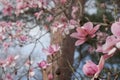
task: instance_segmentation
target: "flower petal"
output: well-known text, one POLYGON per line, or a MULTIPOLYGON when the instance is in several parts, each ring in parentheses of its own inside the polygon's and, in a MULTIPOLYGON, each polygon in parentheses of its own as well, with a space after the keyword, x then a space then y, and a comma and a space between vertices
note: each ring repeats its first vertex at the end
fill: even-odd
POLYGON ((89 34, 93 28, 93 26, 92 22, 88 22, 84 24, 83 27, 88 33, 89 34))
POLYGON ((80 27, 79 27, 75 30, 79 33, 77 34, 82 37, 87 35, 88 33, 85 31, 86 30, 80 27))
POLYGON ((91 31, 90 34, 94 34, 100 27, 100 25, 96 25, 91 31))
POLYGON ((97 78, 99 74, 103 68, 105 63, 105 59, 104 56, 101 56, 98 66, 98 70, 94 76, 94 78, 97 78))
POLYGON ((111 28, 111 32, 116 36, 120 36, 120 22, 116 22, 112 24, 111 28))
POLYGON ((78 33, 74 32, 76 33, 72 33, 70 36, 70 37, 79 39, 80 37, 79 38, 78 33))
POLYGON ((75 46, 78 46, 82 44, 87 40, 84 39, 79 39, 81 40, 77 40, 75 44, 75 46))

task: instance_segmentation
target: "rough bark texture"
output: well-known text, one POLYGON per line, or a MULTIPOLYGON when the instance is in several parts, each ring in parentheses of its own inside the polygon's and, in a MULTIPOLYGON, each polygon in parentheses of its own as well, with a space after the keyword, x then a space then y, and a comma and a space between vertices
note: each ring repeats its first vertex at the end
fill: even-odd
POLYGON ((63 54, 58 53, 60 57, 59 57, 57 61, 56 59, 56 63, 53 64, 54 68, 53 67, 54 70, 53 71, 55 78, 54 80, 70 80, 72 71, 73 70, 69 67, 72 66, 73 62, 74 50, 75 47, 74 46, 75 40, 70 37, 69 35, 67 36, 65 36, 67 37, 63 39, 61 35, 61 38, 59 33, 57 33, 52 35, 53 36, 52 39, 52 43, 58 43, 60 40, 60 44, 62 41, 61 52, 63 54))
MULTIPOLYGON (((55 60, 52 61, 54 62, 48 69, 47 67, 46 74, 43 75, 43 77, 47 77, 45 76, 48 75, 50 72, 50 74, 52 73, 54 77, 54 80, 71 80, 72 70, 71 68, 73 64, 74 57, 74 53, 75 45, 74 46, 75 42, 75 39, 71 38, 69 35, 64 38, 63 37, 59 31, 53 34, 51 34, 51 44, 60 44, 61 46, 61 52, 58 52, 56 56, 59 57, 55 60)), ((65 11, 65 14, 69 16, 66 17, 69 19, 71 19, 71 10, 72 6, 70 7, 69 8, 69 9, 65 11)), ((83 12, 80 12, 80 11, 84 11, 82 10, 79 11, 78 16, 79 19, 81 17, 83 12)), ((48 56, 48 62, 51 62, 50 59, 56 57, 54 56, 48 56)), ((71 0, 73 1, 73 5, 74 5, 78 4, 78 0, 71 0)), ((81 5, 83 9, 84 0, 79 0, 81 4, 81 5)), ((49 78, 44 78, 42 79, 46 80, 49 78)), ((72 32, 75 30, 70 31, 72 32)))

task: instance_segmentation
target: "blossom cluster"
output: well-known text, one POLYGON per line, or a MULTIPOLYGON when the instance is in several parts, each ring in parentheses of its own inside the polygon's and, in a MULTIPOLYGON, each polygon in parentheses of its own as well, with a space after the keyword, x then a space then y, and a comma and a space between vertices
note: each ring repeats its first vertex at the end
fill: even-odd
POLYGON ((32 8, 46 8, 48 4, 47 2, 49 1, 45 0, 30 0, 32 1, 24 0, 18 0, 14 1, 6 0, 1 0, 0 2, 4 5, 7 5, 5 6, 4 6, 3 10, 3 14, 6 16, 7 15, 11 15, 13 12, 14 11, 16 15, 20 15, 18 14, 23 13, 28 10, 32 8), (16 5, 13 5, 12 2, 16 3, 16 5))
MULTIPOLYGON (((97 66, 94 62, 90 61, 87 61, 85 65, 83 67, 83 73, 84 71, 85 75, 90 76, 94 76, 94 78, 97 78, 99 75, 104 66, 106 60, 113 56, 114 55, 116 51, 120 49, 120 21, 116 22, 114 22, 111 27, 111 29, 112 35, 107 36, 106 40, 104 44, 98 46, 96 50, 96 52, 100 52, 103 53, 103 54, 100 59, 99 63, 97 66)), ((96 35, 96 31, 101 27, 98 25, 94 27, 93 28, 93 24, 90 22, 85 23, 82 27, 79 27, 75 30, 78 31, 73 33, 72 32, 71 37, 78 39, 75 44, 77 46, 84 44, 85 42, 95 37, 96 35)), ((98 35, 96 36, 100 36, 102 35, 98 35)))
MULTIPOLYGON (((4 17, 9 16, 19 17, 21 13, 22 14, 27 14, 27 10, 28 12, 32 10, 33 12, 34 13, 30 12, 30 14, 34 15, 34 18, 36 22, 38 25, 40 20, 42 23, 46 23, 46 26, 47 30, 49 25, 50 27, 50 31, 54 34, 58 32, 60 32, 62 36, 67 37, 65 36, 70 34, 70 37, 77 39, 76 43, 75 41, 75 46, 81 46, 86 43, 88 43, 91 45, 91 49, 88 50, 90 51, 95 50, 95 51, 99 53, 99 52, 103 54, 102 55, 98 64, 96 64, 93 62, 89 60, 90 61, 86 61, 86 63, 83 67, 83 72, 84 72, 86 76, 91 76, 95 78, 97 78, 102 70, 104 66, 106 60, 110 58, 115 54, 117 50, 120 50, 120 19, 118 22, 114 22, 111 27, 111 31, 112 35, 107 34, 100 31, 101 26, 99 25, 95 25, 91 22, 88 22, 81 26, 80 21, 81 20, 77 19, 77 12, 79 12, 79 7, 74 5, 70 6, 71 8, 71 12, 69 16, 72 18, 68 19, 70 17, 66 16, 65 15, 67 14, 67 10, 63 10, 69 8, 67 6, 63 6, 66 7, 63 9, 63 7, 51 9, 50 6, 55 6, 53 5, 61 3, 60 4, 64 5, 66 4, 68 0, 0 0, 0 4, 1 2, 4 6, 3 7, 2 13, 4 17), (59 19, 58 21, 56 17, 55 19, 56 14, 64 14, 62 13, 66 14, 64 15, 59 15, 59 19), (71 33, 71 29, 72 30, 76 28, 76 32, 71 33), (95 46, 93 46, 93 44, 90 43, 94 43, 95 46), (12 4, 15 3, 14 5, 12 4), (53 14, 56 13, 55 15, 53 14)), ((28 37, 26 33, 30 33, 29 32, 28 28, 26 32, 25 33, 26 24, 20 21, 13 22, 7 21, 9 22, 3 21, 1 21, 0 24, 0 47, 2 46, 6 52, 7 51, 8 47, 12 45, 22 43, 20 44, 27 42, 29 37, 28 37)), ((60 51, 61 47, 58 44, 60 43, 56 44, 52 44, 46 48, 43 48, 42 50, 47 56, 48 57, 52 58, 51 62, 52 60, 53 62, 53 58, 57 57, 56 54, 62 52, 60 51)), ((8 56, 7 59, 3 60, 1 58, 0 63, 0 67, 4 67, 2 68, 8 67, 15 66, 15 60, 19 57, 13 56, 8 56)), ((51 64, 49 61, 43 60, 36 65, 42 70, 45 71, 51 64)), ((31 67, 32 62, 30 61, 28 61, 27 64, 29 67, 29 75, 32 76, 36 73, 33 72, 33 70, 31 67)), ((51 73, 47 74, 50 80, 52 80, 54 76, 51 73)), ((13 80, 10 74, 6 74, 5 77, 9 79, 9 80, 13 80)), ((36 41, 37 44, 37 41, 40 42, 38 38, 36 41)), ((31 55, 30 54, 29 59, 30 60, 32 59, 30 59, 31 55)))
POLYGON ((22 30, 25 25, 26 24, 20 21, 14 22, 9 22, 1 21, 0 24, 0 42, 5 49, 6 50, 10 45, 11 47, 12 43, 16 42, 16 41, 23 42, 27 40, 27 37, 24 31, 22 30), (15 41, 13 40, 17 40, 15 41))

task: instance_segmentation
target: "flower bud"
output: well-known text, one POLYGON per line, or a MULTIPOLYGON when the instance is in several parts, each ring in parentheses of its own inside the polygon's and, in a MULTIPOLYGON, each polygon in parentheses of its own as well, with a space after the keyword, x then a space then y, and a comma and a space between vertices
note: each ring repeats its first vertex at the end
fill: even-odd
POLYGON ((85 65, 83 67, 83 71, 86 76, 94 76, 94 75, 98 70, 98 68, 96 64, 91 61, 87 61, 85 65))
POLYGON ((44 61, 42 61, 39 63, 38 64, 39 67, 43 69, 46 69, 48 65, 48 63, 47 62, 43 60, 44 61))

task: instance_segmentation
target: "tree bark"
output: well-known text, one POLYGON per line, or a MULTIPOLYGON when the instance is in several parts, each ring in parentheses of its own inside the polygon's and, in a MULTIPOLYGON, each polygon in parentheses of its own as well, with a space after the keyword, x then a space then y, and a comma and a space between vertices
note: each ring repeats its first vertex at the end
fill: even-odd
MULTIPOLYGON (((58 58, 57 59, 52 61, 53 62, 46 71, 47 71, 47 74, 44 74, 43 77, 46 77, 46 75, 51 74, 53 74, 54 79, 51 80, 71 80, 71 76, 73 72, 73 68, 72 68, 74 57, 75 41, 75 39, 71 38, 68 34, 64 39, 62 35, 59 31, 53 34, 51 34, 51 44, 59 44, 61 47, 61 51, 57 53, 56 57, 57 56, 58 58)), ((81 9, 77 15, 79 19, 83 14, 83 10, 84 0, 76 0, 72 0, 73 2, 73 4, 72 5, 77 5, 78 3, 78 1, 80 2, 80 6, 82 10, 81 9)), ((65 10, 65 14, 69 16, 66 17, 70 20, 72 18, 71 16, 72 6, 67 10, 66 12, 65 10)), ((48 56, 48 62, 52 62, 50 61, 51 57, 53 58, 56 56, 48 56)), ((75 30, 70 31, 72 32, 75 30)))

